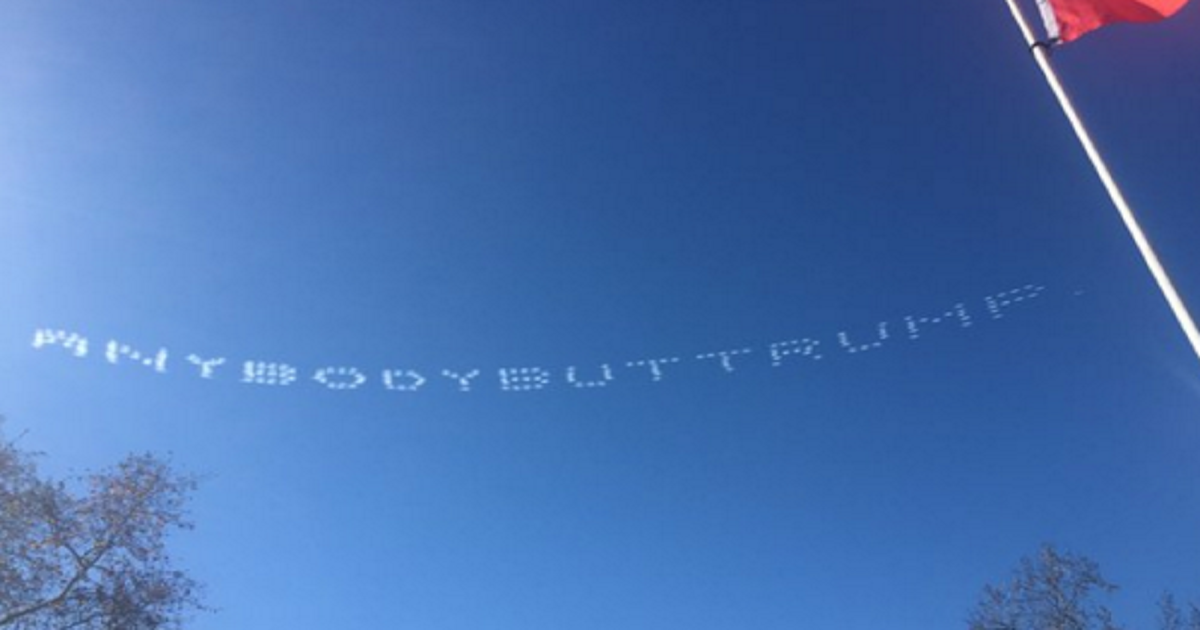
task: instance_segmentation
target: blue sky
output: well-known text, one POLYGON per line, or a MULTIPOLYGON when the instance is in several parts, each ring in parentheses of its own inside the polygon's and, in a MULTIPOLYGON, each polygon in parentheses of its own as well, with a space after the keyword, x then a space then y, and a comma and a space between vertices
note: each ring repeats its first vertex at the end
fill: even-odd
MULTIPOLYGON (((197 529, 174 540, 180 561, 205 583, 218 613, 196 619, 196 629, 369 627, 447 629, 824 627, 851 629, 960 627, 980 589, 1046 541, 1095 557, 1122 589, 1113 605, 1132 626, 1149 627, 1162 589, 1200 599, 1200 370, 999 0, 914 8, 906 3, 558 2, 120 2, 3 4, 0 20, 0 411, 54 475, 100 467, 131 451, 158 451, 207 478, 193 503, 197 529), (290 365, 297 379, 281 387, 243 381, 245 361, 290 365), (86 336, 88 356, 32 341, 41 328, 86 336), (105 352, 110 340, 151 358, 166 350, 163 372, 105 352), (188 357, 225 360, 204 379, 188 357), (442 371, 472 376, 466 392, 442 371), (990 311, 1012 289, 1022 302, 990 311)), ((1054 60, 1186 298, 1199 301, 1200 10, 1191 5, 1164 24, 1106 29, 1057 52, 1054 60)))

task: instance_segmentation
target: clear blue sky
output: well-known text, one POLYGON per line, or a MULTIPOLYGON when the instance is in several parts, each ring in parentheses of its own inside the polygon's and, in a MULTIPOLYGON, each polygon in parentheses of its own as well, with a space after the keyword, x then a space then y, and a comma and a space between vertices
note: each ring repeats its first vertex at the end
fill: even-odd
MULTIPOLYGON (((413 628, 423 630, 834 628, 845 630, 960 628, 980 589, 1046 541, 1093 556, 1123 588, 1113 604, 1133 627, 1150 627, 1154 601, 1165 588, 1200 599, 1200 371, 999 0, 937 3, 547 2, 49 2, 0 3, 0 411, 54 475, 100 467, 131 451, 171 452, 178 466, 209 476, 194 500, 196 530, 174 539, 180 562, 204 582, 218 613, 197 619, 195 629, 413 628), (284 387, 241 382, 244 361, 288 363, 298 378, 284 387), (88 356, 31 342, 42 327, 87 337, 88 356), (165 348, 164 372, 105 352, 111 339, 151 358, 165 348), (1014 303, 993 319, 987 297, 1031 284, 1014 303), (187 356, 226 360, 204 379, 187 356), (473 377, 465 393, 443 370, 473 377), (941 324, 905 322, 952 312, 941 324)), ((1056 53, 1056 62, 1183 292, 1200 309, 1200 6, 1160 25, 1108 28, 1056 53)))

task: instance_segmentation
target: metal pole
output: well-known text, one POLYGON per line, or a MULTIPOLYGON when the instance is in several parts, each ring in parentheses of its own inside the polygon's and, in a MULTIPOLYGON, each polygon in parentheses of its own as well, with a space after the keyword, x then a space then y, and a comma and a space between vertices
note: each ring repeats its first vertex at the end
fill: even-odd
POLYGON ((1016 0, 1006 0, 1011 12, 1047 81, 1123 221, 1142 257, 1157 283, 1198 359, 1200 359, 1200 332, 1137 220, 1135 215, 1095 146, 1087 130, 1052 67, 1045 44, 1038 42, 1016 0))

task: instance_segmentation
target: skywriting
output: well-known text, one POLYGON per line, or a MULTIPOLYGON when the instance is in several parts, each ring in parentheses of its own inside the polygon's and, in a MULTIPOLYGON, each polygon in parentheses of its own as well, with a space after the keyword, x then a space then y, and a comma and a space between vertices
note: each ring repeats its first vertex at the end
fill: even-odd
POLYGON ((97 353, 91 338, 83 333, 46 327, 33 331, 32 348, 39 350, 57 349, 81 360, 99 354, 108 365, 142 367, 160 375, 174 370, 204 379, 235 381, 242 384, 281 387, 310 383, 330 390, 351 391, 375 386, 394 392, 451 391, 467 393, 493 387, 505 392, 533 392, 555 387, 579 389, 603 388, 628 380, 660 382, 673 375, 684 376, 694 367, 730 374, 754 361, 778 369, 838 356, 857 354, 882 349, 886 344, 918 341, 934 330, 968 329, 978 322, 1001 320, 1011 308, 1044 295, 1045 285, 1031 284, 991 294, 978 300, 959 302, 924 315, 908 314, 896 320, 879 322, 865 335, 844 330, 830 336, 803 336, 760 344, 675 355, 645 357, 620 361, 568 365, 564 367, 528 366, 479 367, 419 367, 397 366, 370 369, 353 365, 328 365, 306 368, 282 361, 255 359, 237 359, 186 352, 182 361, 172 360, 177 354, 164 346, 149 351, 120 340, 106 339, 97 353))

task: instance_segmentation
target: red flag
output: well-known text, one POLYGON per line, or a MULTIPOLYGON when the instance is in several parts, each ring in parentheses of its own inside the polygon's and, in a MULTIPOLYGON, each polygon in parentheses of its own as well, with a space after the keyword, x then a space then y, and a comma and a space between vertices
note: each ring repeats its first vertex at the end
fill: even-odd
POLYGON ((1161 20, 1171 16, 1185 5, 1189 0, 1048 0, 1053 12, 1043 11, 1043 16, 1047 18, 1047 28, 1052 38, 1056 36, 1064 42, 1070 42, 1095 29, 1115 22, 1152 22, 1161 20))

